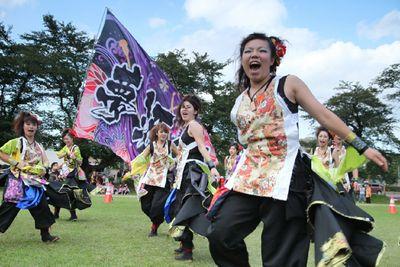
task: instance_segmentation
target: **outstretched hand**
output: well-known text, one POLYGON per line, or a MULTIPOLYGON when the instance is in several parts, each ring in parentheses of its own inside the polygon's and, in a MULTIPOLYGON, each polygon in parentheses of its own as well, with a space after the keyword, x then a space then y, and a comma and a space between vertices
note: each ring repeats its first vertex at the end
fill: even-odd
POLYGON ((378 151, 372 148, 368 148, 363 154, 370 160, 372 161, 380 167, 383 171, 387 172, 388 170, 388 164, 386 158, 378 151))
POLYGON ((217 181, 220 176, 220 175, 216 168, 215 167, 210 170, 212 179, 214 180, 212 181, 217 181))

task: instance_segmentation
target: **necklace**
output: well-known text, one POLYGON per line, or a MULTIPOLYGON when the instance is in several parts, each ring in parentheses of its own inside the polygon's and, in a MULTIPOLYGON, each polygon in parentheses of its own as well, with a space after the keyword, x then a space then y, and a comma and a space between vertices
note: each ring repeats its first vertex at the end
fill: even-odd
POLYGON ((27 139, 28 146, 32 147, 35 143, 35 140, 34 140, 31 142, 30 143, 27 139))
POLYGON ((250 94, 250 88, 247 92, 250 99, 252 111, 255 111, 256 109, 255 102, 254 104, 254 99, 258 93, 261 89, 265 88, 265 90, 266 90, 272 81, 275 76, 276 75, 271 75, 269 79, 258 89, 256 91, 253 95, 252 97, 250 94))

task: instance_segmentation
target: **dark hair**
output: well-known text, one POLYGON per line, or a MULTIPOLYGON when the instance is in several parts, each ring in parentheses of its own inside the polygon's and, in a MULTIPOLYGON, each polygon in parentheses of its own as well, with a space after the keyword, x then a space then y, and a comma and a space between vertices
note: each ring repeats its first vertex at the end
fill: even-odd
POLYGON ((58 162, 53 162, 50 167, 50 169, 52 169, 54 165, 58 164, 58 162))
POLYGON ((74 135, 71 133, 71 129, 67 128, 68 129, 64 129, 61 135, 62 139, 63 138, 67 135, 68 135, 73 139, 74 139, 74 135))
POLYGON ((197 111, 197 113, 195 116, 196 119, 201 109, 201 102, 199 98, 197 96, 193 95, 187 95, 185 96, 184 96, 178 108, 176 116, 176 120, 178 124, 178 125, 182 126, 184 123, 184 122, 181 116, 180 111, 182 107, 184 102, 188 102, 193 105, 195 111, 197 111))
POLYGON ((238 151, 239 151, 238 144, 235 142, 231 142, 229 146, 229 150, 232 146, 233 147, 238 151))
POLYGON ((153 142, 157 140, 157 132, 161 129, 168 133, 170 132, 170 130, 166 124, 162 122, 161 122, 152 127, 151 131, 150 129, 149 138, 152 143, 153 142))
MULTIPOLYGON (((250 41, 258 39, 259 40, 263 40, 267 42, 271 51, 271 56, 274 60, 274 63, 270 67, 270 73, 275 73, 278 65, 279 67, 281 58, 277 54, 276 45, 275 47, 274 43, 279 43, 283 44, 284 41, 277 37, 273 36, 268 36, 263 33, 252 33, 243 39, 240 45, 239 61, 241 61, 242 56, 246 45, 250 41)), ((238 86, 238 90, 244 90, 250 86, 250 80, 244 71, 242 64, 240 66, 237 72, 238 86)))
POLYGON ((13 129, 16 134, 18 137, 23 136, 25 136, 23 127, 25 122, 30 122, 35 124, 39 126, 41 122, 38 119, 35 115, 29 112, 21 111, 14 120, 13 123, 13 129))
POLYGON ((328 138, 331 139, 332 139, 332 136, 328 129, 327 129, 324 127, 321 126, 317 128, 316 132, 316 136, 318 139, 318 134, 319 136, 320 132, 324 131, 328 134, 328 138))

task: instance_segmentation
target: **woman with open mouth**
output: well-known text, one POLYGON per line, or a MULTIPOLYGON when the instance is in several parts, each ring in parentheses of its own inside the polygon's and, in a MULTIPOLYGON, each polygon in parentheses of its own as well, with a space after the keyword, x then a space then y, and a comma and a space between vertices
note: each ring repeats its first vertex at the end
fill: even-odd
POLYGON ((307 216, 314 228, 315 252, 315 264, 319 266, 335 266, 339 264, 355 266, 376 266, 384 247, 383 242, 372 237, 366 233, 372 229, 372 218, 362 210, 354 208, 349 216, 343 206, 325 202, 325 196, 329 195, 328 200, 337 200, 336 203, 342 204, 342 196, 311 170, 309 157, 300 149, 298 126, 298 107, 300 106, 323 126, 337 134, 364 156, 372 161, 386 171, 388 167, 386 160, 377 150, 370 148, 345 125, 343 121, 317 101, 303 81, 294 75, 276 77, 276 70, 286 52, 286 46, 281 39, 261 33, 253 33, 244 38, 240 46, 240 55, 241 65, 238 71, 238 84, 242 92, 237 99, 231 112, 231 120, 237 127, 239 142, 246 147, 242 154, 235 170, 225 185, 230 190, 213 218, 208 234, 210 252, 217 266, 249 266, 249 258, 244 239, 255 230, 259 223, 263 221, 263 229, 261 239, 261 250, 263 266, 306 266, 310 239, 307 232, 307 216), (307 191, 312 193, 310 203, 307 198, 307 191))
POLYGON ((205 236, 210 223, 205 216, 210 198, 210 194, 213 189, 211 186, 211 180, 219 178, 219 174, 215 166, 217 163, 215 155, 208 149, 212 150, 208 135, 203 125, 197 120, 201 107, 201 102, 195 95, 187 95, 183 99, 178 109, 177 121, 183 130, 179 140, 177 164, 175 181, 172 193, 176 191, 176 196, 171 208, 171 217, 173 218, 172 227, 170 231, 175 240, 180 241, 180 247, 174 251, 176 254, 175 259, 181 261, 193 261, 193 232, 205 236))
POLYGON ((174 178, 173 174, 174 162, 172 156, 172 152, 176 155, 178 152, 177 147, 169 139, 170 130, 166 124, 161 122, 151 128, 149 137, 150 143, 143 151, 143 152, 132 161, 131 176, 139 174, 142 176, 137 187, 138 196, 141 204, 142 211, 148 216, 152 223, 150 232, 147 237, 153 237, 158 235, 157 231, 160 225, 164 220, 164 206, 170 191, 174 178), (141 167, 145 164, 145 168, 141 167))
POLYGON ((35 228, 40 230, 41 238, 43 242, 54 242, 60 239, 59 237, 51 235, 49 231, 50 226, 55 223, 55 219, 48 205, 45 194, 45 187, 48 183, 44 178, 48 164, 48 160, 42 145, 35 140, 35 136, 38 128, 41 122, 36 115, 29 112, 20 112, 14 121, 13 128, 18 137, 9 141, 0 148, 0 159, 10 164, 10 170, 7 177, 5 189, 3 196, 3 201, 0 207, 0 232, 4 233, 9 227, 17 215, 20 209, 28 209, 35 221, 35 228))
POLYGON ((321 161, 323 165, 327 168, 332 167, 333 165, 333 161, 332 152, 329 146, 329 142, 331 141, 332 137, 328 130, 323 127, 319 127, 316 134, 317 136, 317 146, 314 152, 314 156, 315 154, 321 161))

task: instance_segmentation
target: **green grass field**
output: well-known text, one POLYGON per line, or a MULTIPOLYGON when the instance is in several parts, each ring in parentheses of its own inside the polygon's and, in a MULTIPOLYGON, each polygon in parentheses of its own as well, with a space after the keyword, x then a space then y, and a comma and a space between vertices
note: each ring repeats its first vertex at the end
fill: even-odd
MULTIPOLYGON (((104 204, 101 197, 93 197, 93 207, 86 210, 78 212, 79 219, 76 223, 67 221, 70 212, 62 210, 61 217, 52 228, 52 233, 59 235, 62 239, 56 244, 45 244, 41 242, 39 232, 34 229, 34 223, 28 211, 21 211, 8 231, 4 234, 0 234, 0 266, 155 266, 214 266, 208 250, 208 243, 206 239, 195 235, 194 263, 180 263, 175 261, 173 251, 179 244, 167 235, 167 225, 163 224, 159 230, 159 237, 147 238, 150 225, 148 218, 141 212, 139 203, 135 197, 115 197, 111 204, 104 204)), ((373 204, 361 206, 376 218, 376 227, 372 234, 384 240, 388 246, 380 266, 399 266, 400 258, 400 248, 398 244, 400 233, 400 214, 393 215, 387 213, 387 204, 373 204)), ((255 232, 246 239, 252 266, 261 266, 260 246, 261 224, 255 232)), ((314 262, 312 249, 310 249, 309 266, 314 266, 314 262)))

